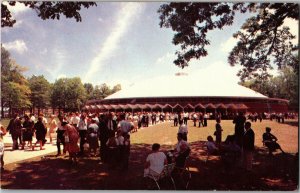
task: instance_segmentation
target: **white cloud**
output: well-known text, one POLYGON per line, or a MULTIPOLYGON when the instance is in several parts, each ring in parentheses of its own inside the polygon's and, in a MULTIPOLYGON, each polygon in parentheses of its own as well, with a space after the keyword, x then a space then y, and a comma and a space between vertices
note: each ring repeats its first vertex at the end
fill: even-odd
POLYGON ((169 53, 167 53, 161 57, 156 60, 156 64, 169 64, 173 63, 173 61, 175 58, 174 54, 172 54, 168 52, 169 53))
POLYGON ((22 3, 16 2, 15 6, 10 6, 7 1, 3 2, 4 5, 7 5, 8 9, 10 10, 13 15, 16 15, 20 13, 24 12, 28 10, 29 10, 31 9, 27 7, 22 3))
POLYGON ((221 44, 220 48, 222 52, 227 53, 231 51, 236 44, 237 43, 237 39, 233 38, 235 37, 230 37, 228 40, 222 43, 221 44))
POLYGON ((134 21, 136 17, 142 10, 141 4, 137 3, 126 3, 128 2, 120 4, 123 6, 118 14, 116 20, 117 21, 113 27, 111 34, 107 37, 102 46, 99 48, 98 53, 91 62, 91 64, 88 71, 85 75, 83 79, 85 82, 89 82, 94 75, 101 70, 104 65, 106 60, 111 58, 111 57, 114 53, 118 47, 118 42, 119 42, 130 27, 130 26, 134 21))
POLYGON ((100 16, 98 19, 99 22, 103 22, 104 21, 100 16))
POLYGON ((55 46, 49 51, 47 50, 49 49, 46 48, 40 52, 49 53, 48 55, 51 56, 51 61, 48 66, 45 66, 44 69, 46 71, 51 75, 54 80, 61 76, 61 74, 65 76, 66 75, 61 72, 66 69, 61 69, 66 65, 66 61, 67 53, 65 48, 64 45, 54 43, 55 46))
POLYGON ((3 43, 3 47, 4 47, 8 50, 12 50, 18 52, 19 54, 23 54, 24 52, 28 50, 28 49, 25 42, 22 40, 14 40, 16 41, 5 43, 3 43))

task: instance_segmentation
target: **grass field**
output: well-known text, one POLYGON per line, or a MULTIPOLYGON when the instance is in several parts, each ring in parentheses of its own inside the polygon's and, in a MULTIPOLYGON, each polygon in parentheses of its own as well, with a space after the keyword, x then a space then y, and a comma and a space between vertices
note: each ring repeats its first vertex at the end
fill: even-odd
MULTIPOLYGON (((262 135, 265 131, 265 127, 272 127, 272 133, 277 137, 279 142, 284 150, 291 153, 295 153, 298 152, 298 126, 298 122, 295 120, 288 120, 287 124, 278 123, 274 121, 266 120, 261 121, 263 122, 252 122, 252 128, 255 133, 255 145, 258 147, 262 147, 262 135)), ((133 133, 131 139, 132 143, 144 143, 149 144, 158 143, 168 145, 172 145, 176 144, 177 140, 176 135, 178 131, 178 127, 174 127, 172 122, 166 122, 168 123, 159 124, 149 128, 145 128, 136 133, 133 133)), ((192 121, 188 121, 188 141, 190 142, 203 141, 207 141, 207 136, 210 135, 214 137, 215 125, 216 122, 213 120, 208 120, 208 127, 194 127, 192 121)), ((228 135, 234 134, 234 125, 231 120, 222 120, 221 125, 223 130, 222 135, 222 140, 224 141, 228 135)))

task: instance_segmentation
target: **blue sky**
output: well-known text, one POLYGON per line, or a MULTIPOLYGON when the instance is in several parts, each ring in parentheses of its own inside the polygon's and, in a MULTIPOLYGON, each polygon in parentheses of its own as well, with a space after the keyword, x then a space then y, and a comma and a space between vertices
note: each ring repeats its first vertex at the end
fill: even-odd
MULTIPOLYGON (((106 83, 111 86, 120 83, 123 88, 135 82, 156 77, 174 77, 175 72, 184 72, 197 75, 210 74, 229 83, 235 83, 239 80, 236 76, 239 67, 230 67, 227 63, 227 57, 229 52, 234 45, 235 41, 232 37, 233 33, 237 31, 249 15, 237 15, 234 24, 221 30, 217 30, 208 34, 212 44, 208 47, 208 57, 192 61, 189 67, 182 70, 173 64, 176 47, 171 43, 173 35, 172 29, 159 28, 159 15, 157 11, 162 2, 99 2, 97 7, 81 10, 82 22, 77 22, 73 19, 65 19, 63 15, 60 20, 43 20, 37 17, 35 12, 18 4, 12 11, 17 22, 13 28, 1 28, 1 41, 4 47, 8 49, 17 63, 28 68, 25 76, 38 75, 44 75, 50 83, 61 77, 72 77, 79 76, 84 83, 89 82, 95 85, 106 83)), ((297 25, 293 30, 298 33, 297 25)), ((293 27, 295 21, 290 21, 293 27)))

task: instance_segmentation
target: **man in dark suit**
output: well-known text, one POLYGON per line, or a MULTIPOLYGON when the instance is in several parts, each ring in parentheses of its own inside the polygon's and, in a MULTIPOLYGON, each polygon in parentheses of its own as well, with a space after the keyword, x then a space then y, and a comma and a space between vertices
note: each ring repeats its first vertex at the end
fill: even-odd
POLYGON ((238 116, 235 117, 233 121, 233 122, 235 125, 235 135, 234 133, 236 142, 240 147, 242 146, 242 142, 244 131, 244 125, 246 121, 246 118, 242 112, 239 112, 238 116))
POLYGON ((110 135, 110 134, 114 134, 115 131, 114 128, 112 120, 112 116, 113 115, 109 114, 106 116, 102 114, 100 117, 99 122, 99 131, 100 149, 100 154, 101 162, 106 162, 107 160, 107 148, 106 143, 110 135))
POLYGON ((252 169, 252 164, 254 148, 254 142, 255 136, 254 132, 251 128, 251 124, 250 122, 246 122, 245 125, 245 132, 243 136, 243 164, 244 166, 247 171, 251 171, 252 169))

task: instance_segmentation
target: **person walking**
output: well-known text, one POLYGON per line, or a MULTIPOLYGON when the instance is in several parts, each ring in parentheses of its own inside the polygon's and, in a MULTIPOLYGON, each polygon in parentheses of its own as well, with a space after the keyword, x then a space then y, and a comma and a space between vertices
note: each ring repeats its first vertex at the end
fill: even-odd
POLYGON ((38 117, 38 119, 37 123, 34 124, 34 133, 35 131, 37 141, 36 142, 33 146, 32 149, 34 151, 36 145, 39 143, 40 147, 40 150, 44 150, 44 148, 43 147, 46 141, 45 139, 47 131, 47 129, 44 124, 43 121, 43 117, 39 116, 41 117, 38 117))

